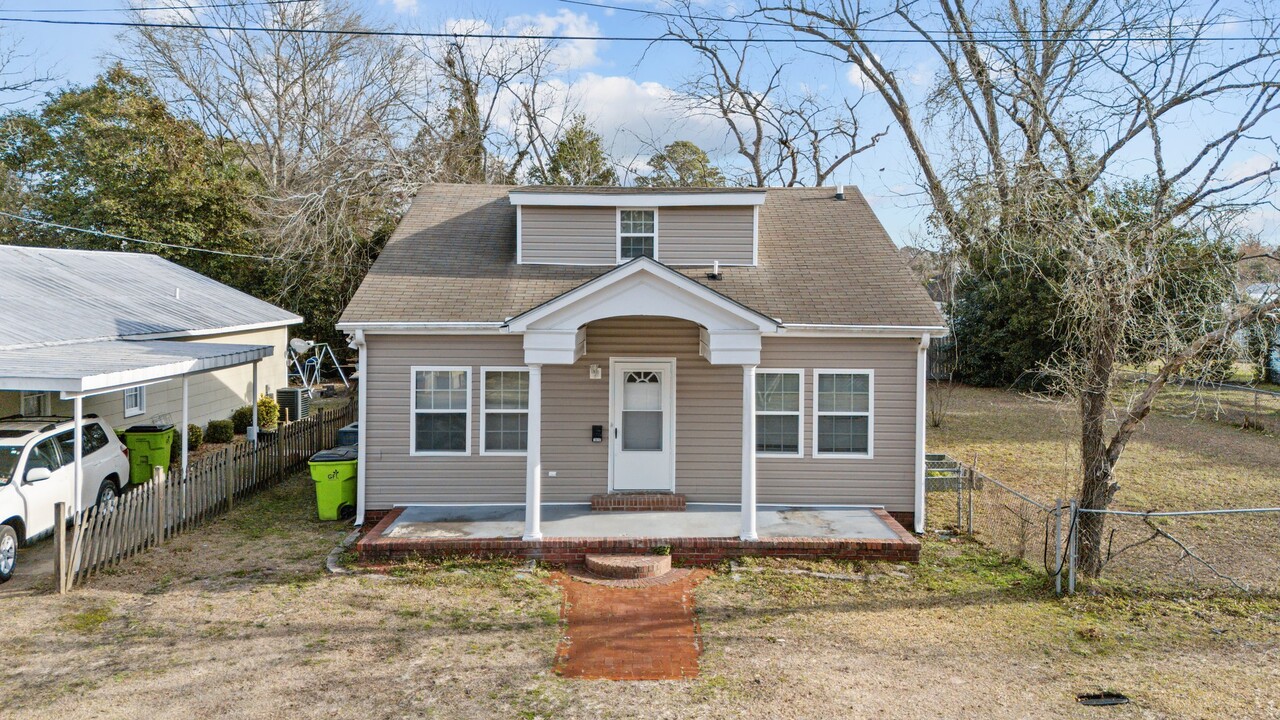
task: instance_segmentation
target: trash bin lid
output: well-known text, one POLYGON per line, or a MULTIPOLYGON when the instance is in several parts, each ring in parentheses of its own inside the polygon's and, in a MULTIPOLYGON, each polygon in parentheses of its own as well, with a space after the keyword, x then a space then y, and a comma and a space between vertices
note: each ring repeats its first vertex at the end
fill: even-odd
POLYGON ((315 454, 310 458, 310 462, 332 462, 355 461, 358 459, 358 447, 354 446, 339 446, 334 448, 321 451, 315 454))
POLYGON ((174 426, 173 424, 157 424, 153 425, 135 425, 126 429, 125 433, 157 433, 172 430, 174 426))

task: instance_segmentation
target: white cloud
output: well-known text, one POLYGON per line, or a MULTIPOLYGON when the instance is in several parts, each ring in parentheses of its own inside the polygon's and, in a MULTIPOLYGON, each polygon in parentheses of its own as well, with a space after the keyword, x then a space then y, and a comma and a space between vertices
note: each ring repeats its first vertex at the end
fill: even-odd
POLYGON ((379 0, 379 5, 385 5, 390 4, 393 8, 394 12, 398 14, 403 14, 416 15, 418 11, 418 0, 379 0))
MULTIPOLYGON (((554 14, 520 15, 509 17, 503 25, 508 31, 541 36, 572 36, 581 38, 601 35, 599 26, 585 14, 579 14, 563 8, 554 14)), ((589 39, 559 40, 551 57, 552 61, 561 68, 569 70, 585 68, 600 64, 599 53, 601 41, 589 39)))

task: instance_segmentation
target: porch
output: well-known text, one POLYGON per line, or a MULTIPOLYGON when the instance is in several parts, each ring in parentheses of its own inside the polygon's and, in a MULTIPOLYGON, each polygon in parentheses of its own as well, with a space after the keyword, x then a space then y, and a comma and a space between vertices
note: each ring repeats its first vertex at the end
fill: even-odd
POLYGON ((758 505, 755 514, 758 539, 745 540, 740 537, 741 508, 735 505, 689 503, 684 512, 593 512, 589 504, 548 504, 541 508, 542 539, 525 540, 526 517, 524 505, 419 505, 395 508, 355 545, 362 563, 417 556, 472 555, 536 559, 552 563, 581 563, 587 554, 645 554, 668 546, 674 559, 691 564, 709 563, 741 556, 812 557, 913 562, 918 560, 921 543, 881 508, 758 505))

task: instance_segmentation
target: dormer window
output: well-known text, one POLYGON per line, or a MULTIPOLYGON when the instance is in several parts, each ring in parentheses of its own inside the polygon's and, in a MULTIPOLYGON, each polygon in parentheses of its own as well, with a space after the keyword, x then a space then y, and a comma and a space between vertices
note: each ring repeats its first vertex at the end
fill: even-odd
POLYGON ((655 209, 618 209, 618 258, 620 263, 642 256, 656 259, 657 251, 657 221, 655 209))

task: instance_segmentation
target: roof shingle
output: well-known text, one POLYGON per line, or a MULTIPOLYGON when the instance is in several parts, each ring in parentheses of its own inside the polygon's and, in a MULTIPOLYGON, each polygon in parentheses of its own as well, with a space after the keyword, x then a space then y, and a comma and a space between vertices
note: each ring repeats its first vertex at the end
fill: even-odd
MULTIPOLYGON (((830 188, 770 188, 759 212, 759 265, 755 267, 721 267, 722 280, 707 279, 707 268, 674 268, 679 272, 763 314, 793 324, 940 326, 944 323, 925 290, 905 266, 894 245, 859 191, 847 187, 845 201, 836 200, 830 188)), ((515 264, 515 208, 508 200, 512 185, 425 185, 341 317, 341 323, 392 322, 498 322, 519 314, 612 269, 608 267, 515 264)))

